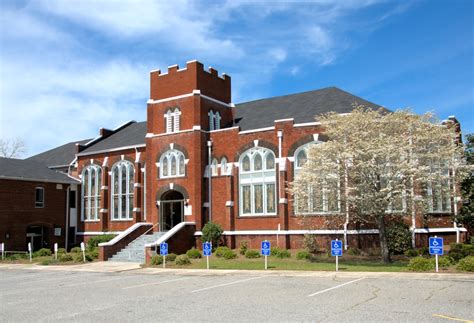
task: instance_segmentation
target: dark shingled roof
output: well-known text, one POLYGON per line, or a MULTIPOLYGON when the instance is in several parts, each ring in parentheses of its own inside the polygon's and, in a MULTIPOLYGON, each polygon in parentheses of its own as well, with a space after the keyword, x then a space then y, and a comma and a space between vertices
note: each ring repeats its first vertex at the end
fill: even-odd
POLYGON ((293 118, 295 123, 315 122, 315 116, 328 112, 347 113, 353 111, 353 104, 355 103, 369 107, 376 108, 380 106, 344 91, 335 87, 330 87, 322 89, 300 93, 247 102, 236 105, 236 116, 235 125, 240 126, 241 130, 249 130, 274 126, 274 120, 293 118))
POLYGON ((122 129, 95 144, 93 144, 89 147, 80 152, 80 154, 87 153, 98 152, 115 148, 131 146, 143 144, 145 143, 145 138, 147 130, 147 125, 146 121, 142 122, 134 122, 122 129))
POLYGON ((84 144, 90 141, 92 139, 86 139, 84 140, 71 142, 63 145, 44 152, 27 158, 29 160, 41 162, 45 164, 49 167, 60 166, 65 166, 70 164, 74 160, 76 152, 76 143, 84 144))
POLYGON ((77 184, 79 181, 72 178, 63 173, 49 169, 44 163, 32 160, 25 160, 0 157, 0 179, 10 179, 25 180, 43 182, 63 183, 70 184, 77 184))

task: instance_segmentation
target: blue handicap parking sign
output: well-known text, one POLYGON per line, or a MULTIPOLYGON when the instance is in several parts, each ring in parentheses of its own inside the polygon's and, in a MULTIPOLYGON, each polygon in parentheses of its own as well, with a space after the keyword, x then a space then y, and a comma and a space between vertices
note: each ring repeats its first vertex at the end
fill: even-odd
POLYGON ((332 240, 331 243, 331 255, 334 256, 342 256, 342 241, 338 240, 332 240))
POLYGON ((203 252, 204 256, 211 256, 212 252, 212 246, 210 242, 204 242, 203 245, 203 252))
POLYGON ((261 254, 265 256, 269 256, 270 254, 271 243, 268 241, 266 240, 261 242, 261 254))
POLYGON ((165 242, 164 242, 160 244, 160 255, 166 256, 167 254, 168 256, 168 244, 165 242))
POLYGON ((443 238, 431 237, 429 239, 429 251, 430 255, 443 255, 443 238))

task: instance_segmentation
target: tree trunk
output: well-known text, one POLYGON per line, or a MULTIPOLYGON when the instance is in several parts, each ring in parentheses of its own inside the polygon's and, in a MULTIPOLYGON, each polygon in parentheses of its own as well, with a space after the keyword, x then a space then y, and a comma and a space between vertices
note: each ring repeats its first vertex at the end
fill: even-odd
POLYGON ((381 254, 383 262, 383 263, 387 264, 391 262, 387 239, 386 231, 386 227, 385 220, 384 216, 379 216, 377 222, 378 222, 379 236, 381 254))

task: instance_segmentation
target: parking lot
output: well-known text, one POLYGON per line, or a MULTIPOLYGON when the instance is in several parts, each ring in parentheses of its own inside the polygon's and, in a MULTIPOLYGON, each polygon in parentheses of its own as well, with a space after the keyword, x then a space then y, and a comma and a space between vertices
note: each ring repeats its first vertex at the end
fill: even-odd
POLYGON ((157 321, 336 321, 427 321, 440 322, 452 320, 474 320, 474 275, 439 275, 433 276, 398 274, 380 276, 355 273, 348 275, 330 273, 269 275, 263 272, 235 272, 227 274, 208 272, 135 270, 120 272, 101 272, 40 270, 8 268, 0 268, 0 322, 25 321, 157 321))

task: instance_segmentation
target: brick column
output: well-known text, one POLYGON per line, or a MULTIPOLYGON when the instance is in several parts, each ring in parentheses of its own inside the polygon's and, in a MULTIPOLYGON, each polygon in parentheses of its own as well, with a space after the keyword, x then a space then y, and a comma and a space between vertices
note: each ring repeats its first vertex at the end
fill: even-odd
MULTIPOLYGON (((284 157, 278 164, 279 179, 278 186, 278 213, 281 220, 282 218, 281 230, 289 230, 289 223, 288 200, 288 196, 286 188, 287 176, 287 161, 284 157)), ((290 248, 290 235, 283 235, 279 240, 280 246, 278 247, 290 248)))
POLYGON ((100 192, 100 213, 101 225, 102 231, 109 231, 108 224, 110 219, 109 200, 110 196, 109 191, 110 193, 109 186, 109 170, 108 166, 103 166, 102 169, 101 180, 102 186, 100 192))
MULTIPOLYGON (((224 230, 235 231, 235 213, 234 211, 237 198, 234 193, 235 192, 234 187, 234 183, 235 167, 233 167, 230 176, 226 176, 226 185, 227 189, 226 200, 226 214, 227 224, 224 230)), ((235 236, 231 235, 228 240, 232 249, 237 247, 236 242, 235 236)))
POLYGON ((143 177, 141 171, 141 163, 139 162, 135 162, 134 167, 134 186, 133 209, 133 218, 135 223, 143 221, 142 217, 142 213, 141 209, 142 205, 141 201, 142 189, 142 179, 143 177))

